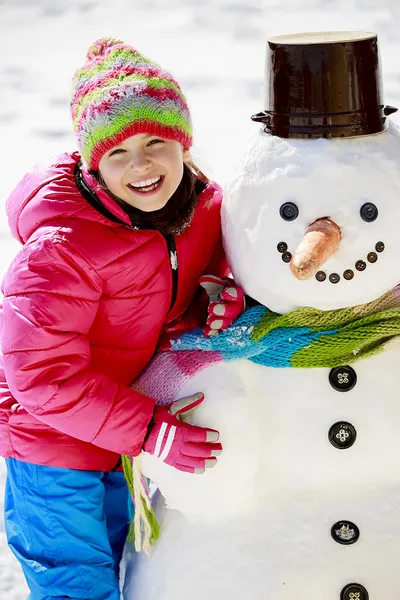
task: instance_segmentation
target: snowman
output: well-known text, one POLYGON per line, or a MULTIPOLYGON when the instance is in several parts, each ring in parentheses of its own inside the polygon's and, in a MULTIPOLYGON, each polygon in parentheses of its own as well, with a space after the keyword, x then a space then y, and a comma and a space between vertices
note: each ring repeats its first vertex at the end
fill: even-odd
POLYGON ((226 251, 235 280, 249 297, 249 308, 226 332, 206 340, 196 331, 174 340, 170 351, 158 354, 138 383, 139 390, 157 395, 160 403, 204 391, 206 401, 189 417, 192 423, 218 429, 224 448, 216 467, 199 476, 180 472, 144 453, 140 459, 143 471, 159 488, 156 510, 162 533, 149 558, 143 555, 133 559, 128 580, 128 600, 380 600, 397 597, 400 581, 400 312, 400 234, 400 132, 386 117, 396 109, 383 105, 377 37, 374 33, 336 32, 280 36, 268 40, 266 67, 266 109, 251 118, 262 123, 223 204, 223 230, 226 251))

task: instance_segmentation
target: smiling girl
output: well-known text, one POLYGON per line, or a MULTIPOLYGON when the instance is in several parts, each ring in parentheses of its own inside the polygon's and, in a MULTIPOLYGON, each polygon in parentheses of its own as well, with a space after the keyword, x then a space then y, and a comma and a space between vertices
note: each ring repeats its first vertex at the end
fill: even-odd
POLYGON ((114 195, 130 206, 146 212, 152 212, 163 208, 177 189, 182 179, 184 161, 188 159, 188 151, 183 152, 182 146, 178 141, 160 138, 147 134, 138 134, 125 140, 102 157, 99 163, 99 170, 105 185, 114 195))
MULTIPOLYGON (((156 407, 154 400, 132 389, 131 385, 152 357, 162 333, 184 319, 198 291, 199 278, 207 271, 224 278, 228 271, 221 244, 220 227, 221 188, 205 179, 190 161, 192 130, 187 102, 177 82, 160 67, 123 42, 104 38, 89 49, 85 65, 75 73, 71 103, 73 123, 80 153, 67 153, 41 164, 25 176, 6 202, 11 232, 23 245, 4 278, 1 344, 3 366, 0 402, 0 452, 6 459, 8 473, 5 504, 5 519, 9 545, 21 564, 31 591, 30 600, 61 598, 119 600, 119 564, 131 515, 127 487, 121 469, 121 454, 136 456, 144 449, 175 468, 194 474, 213 466, 221 449, 217 431, 185 424, 174 414, 199 404, 203 398, 201 392, 176 406, 156 407)), ((222 294, 223 300, 209 305, 206 333, 214 333, 231 322, 243 308, 242 292, 231 284, 222 294)))

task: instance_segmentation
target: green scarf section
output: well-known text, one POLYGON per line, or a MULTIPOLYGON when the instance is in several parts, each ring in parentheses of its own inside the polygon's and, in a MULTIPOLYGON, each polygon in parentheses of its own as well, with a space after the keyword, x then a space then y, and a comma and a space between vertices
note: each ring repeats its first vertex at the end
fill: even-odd
MULTIPOLYGON (((325 311, 308 307, 302 307, 282 315, 271 311, 263 306, 257 305, 248 309, 229 327, 217 335, 210 338, 205 338, 201 329, 186 333, 171 341, 170 353, 177 355, 174 362, 178 368, 180 363, 186 363, 183 372, 193 372, 193 368, 203 368, 210 363, 243 359, 247 359, 266 366, 279 368, 292 367, 298 368, 335 367, 361 359, 383 350, 387 342, 400 335, 400 285, 379 298, 366 304, 339 309, 325 311), (188 351, 196 353, 189 356, 188 351)), ((164 374, 152 370, 152 378, 156 380, 164 379, 164 374)))
POLYGON ((340 309, 324 311, 308 307, 300 308, 283 315, 267 311, 262 317, 252 336, 255 342, 265 339, 270 332, 280 330, 281 335, 285 332, 287 337, 288 329, 295 328, 293 341, 296 337, 296 332, 304 339, 316 337, 300 347, 290 356, 290 366, 299 368, 322 367, 336 367, 372 355, 382 350, 388 341, 400 335, 400 287, 398 286, 378 299, 366 304, 340 309))

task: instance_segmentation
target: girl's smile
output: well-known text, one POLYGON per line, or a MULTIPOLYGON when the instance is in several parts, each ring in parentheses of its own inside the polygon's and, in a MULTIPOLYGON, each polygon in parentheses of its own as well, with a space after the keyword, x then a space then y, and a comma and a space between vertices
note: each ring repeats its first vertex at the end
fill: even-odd
POLYGON ((107 152, 101 159, 99 163, 99 171, 108 189, 116 196, 133 207, 146 212, 151 212, 163 208, 177 189, 182 179, 183 173, 183 165, 186 154, 179 142, 147 134, 137 134, 128 138, 107 152))
POLYGON ((149 194, 159 189, 162 186, 164 179, 163 175, 159 177, 157 177, 134 183, 129 183, 128 186, 133 191, 137 193, 144 194, 149 194))

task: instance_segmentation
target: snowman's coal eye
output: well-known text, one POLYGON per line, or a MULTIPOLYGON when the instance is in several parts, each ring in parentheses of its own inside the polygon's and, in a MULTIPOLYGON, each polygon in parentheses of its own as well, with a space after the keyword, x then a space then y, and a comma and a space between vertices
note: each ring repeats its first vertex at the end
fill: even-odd
POLYGON ((292 221, 296 219, 299 213, 299 209, 298 209, 297 205, 291 202, 287 202, 283 204, 282 204, 280 208, 280 216, 286 221, 292 221))
POLYGON ((378 208, 372 203, 368 202, 364 204, 363 204, 360 209, 360 215, 363 220, 367 222, 372 222, 376 220, 378 216, 378 208))

